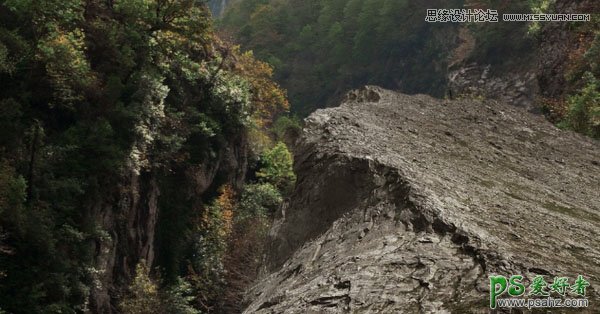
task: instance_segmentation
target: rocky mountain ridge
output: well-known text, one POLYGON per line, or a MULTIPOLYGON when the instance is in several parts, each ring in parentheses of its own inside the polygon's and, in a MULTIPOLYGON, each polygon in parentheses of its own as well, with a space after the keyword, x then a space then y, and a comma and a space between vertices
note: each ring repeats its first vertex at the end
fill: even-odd
POLYGON ((388 313, 392 312, 449 313, 488 312, 490 275, 521 274, 530 280, 536 275, 544 275, 549 280, 558 274, 573 278, 582 273, 591 283, 588 293, 591 313, 598 309, 600 276, 600 250, 597 239, 600 234, 600 179, 600 147, 597 142, 574 133, 559 130, 540 116, 533 115, 522 109, 492 101, 461 100, 455 101, 439 100, 423 95, 409 96, 373 87, 350 92, 341 107, 319 110, 311 115, 295 149, 298 183, 290 200, 283 208, 271 231, 264 277, 249 291, 247 313, 388 313))

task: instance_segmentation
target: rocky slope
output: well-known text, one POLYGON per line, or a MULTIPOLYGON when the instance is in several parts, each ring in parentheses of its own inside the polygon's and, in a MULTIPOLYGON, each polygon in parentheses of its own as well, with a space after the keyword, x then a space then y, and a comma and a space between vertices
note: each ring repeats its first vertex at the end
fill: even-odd
MULTIPOLYGON (((533 112, 539 112, 543 105, 542 100, 556 100, 563 101, 569 94, 573 94, 584 83, 581 77, 582 60, 595 35, 592 21, 581 24, 554 22, 540 23, 540 32, 534 36, 527 35, 521 24, 517 23, 513 24, 514 34, 502 44, 510 46, 516 45, 514 41, 528 39, 532 48, 516 53, 509 57, 505 55, 502 59, 513 62, 504 66, 492 65, 489 60, 481 59, 474 63, 469 57, 481 43, 477 42, 468 27, 460 28, 456 47, 453 52, 448 74, 447 96, 451 98, 470 97, 482 97, 496 100, 525 108, 533 112)), ((592 0, 557 0, 552 2, 547 13, 575 14, 599 14, 600 4, 592 0)))
POLYGON ((418 313, 447 313, 488 312, 490 274, 521 274, 530 279, 539 273, 551 281, 554 275, 573 277, 583 273, 591 283, 589 312, 598 311, 600 304, 600 247, 597 240, 600 235, 600 144, 574 133, 559 130, 539 116, 534 116, 519 108, 490 101, 444 101, 421 95, 409 96, 373 87, 350 93, 341 107, 321 110, 311 115, 295 150, 298 183, 289 203, 285 205, 270 234, 270 249, 266 258, 265 275, 247 294, 247 313, 418 313))
POLYGON ((492 99, 511 104, 528 110, 534 112, 540 109, 535 106, 535 100, 539 92, 537 83, 536 75, 532 69, 524 69, 504 74, 498 75, 491 74, 492 65, 482 66, 472 63, 450 71, 448 77, 448 98, 455 98, 465 97, 472 98, 483 98, 492 99))

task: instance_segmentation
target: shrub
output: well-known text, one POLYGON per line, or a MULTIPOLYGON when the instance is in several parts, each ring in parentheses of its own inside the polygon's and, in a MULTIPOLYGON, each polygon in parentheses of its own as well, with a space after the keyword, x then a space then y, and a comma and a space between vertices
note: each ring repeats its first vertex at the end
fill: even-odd
POLYGON ((191 305, 194 302, 195 298, 193 294, 193 289, 191 284, 179 277, 176 282, 171 286, 166 288, 163 296, 163 300, 164 306, 166 313, 173 314, 199 314, 200 312, 191 305))
POLYGON ((164 313, 177 314, 197 314, 200 312, 190 305, 194 300, 192 286, 184 280, 179 277, 172 285, 160 290, 158 286, 150 276, 148 267, 146 266, 145 261, 140 261, 136 267, 136 275, 129 288, 130 292, 128 296, 123 299, 120 305, 123 313, 128 314, 160 314, 164 313))
POLYGON ((243 309, 243 296, 246 289, 258 276, 264 250, 265 237, 270 225, 270 215, 279 205, 282 201, 282 197, 276 187, 268 183, 247 184, 242 193, 240 202, 236 208, 236 213, 233 230, 228 240, 226 253, 223 261, 225 270, 224 277, 226 285, 221 296, 222 311, 226 313, 240 313, 243 309))
POLYGON ((280 116, 275 122, 272 127, 272 131, 275 135, 277 140, 282 141, 291 136, 292 138, 297 136, 301 133, 302 127, 302 123, 300 119, 296 116, 280 116))
POLYGON ((568 102, 568 112, 565 120, 559 126, 567 128, 596 138, 600 138, 600 85, 598 81, 589 71, 584 74, 585 86, 580 90, 578 94, 569 97, 568 102))
POLYGON ((149 275, 149 270, 144 261, 141 261, 136 267, 136 275, 130 287, 130 295, 129 295, 123 299, 120 305, 123 313, 128 314, 161 314, 161 302, 159 297, 158 288, 149 275))
POLYGON ((256 175, 263 182, 270 183, 279 189, 284 192, 288 192, 295 183, 296 177, 293 171, 293 159, 287 147, 283 142, 280 142, 271 149, 264 152, 261 157, 261 161, 262 167, 257 171, 256 175))
POLYGON ((239 221, 253 217, 265 217, 273 213, 283 200, 279 190, 270 183, 262 183, 258 184, 250 184, 246 185, 242 194, 238 207, 238 214, 236 220, 239 221))

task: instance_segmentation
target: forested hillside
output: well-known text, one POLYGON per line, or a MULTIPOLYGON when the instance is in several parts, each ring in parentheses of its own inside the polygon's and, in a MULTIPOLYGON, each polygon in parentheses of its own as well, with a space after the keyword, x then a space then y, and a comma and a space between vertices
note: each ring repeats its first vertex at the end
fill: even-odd
MULTIPOLYGON (((593 1, 547 0, 514 1, 492 0, 414 1, 402 0, 242 0, 232 3, 218 24, 223 34, 239 42, 244 50, 250 50, 275 68, 275 78, 288 92, 293 111, 304 115, 318 108, 334 104, 346 90, 368 84, 373 84, 407 93, 423 93, 439 97, 459 97, 454 93, 449 93, 449 74, 475 68, 476 76, 459 88, 461 95, 466 89, 470 97, 496 97, 499 89, 514 89, 516 94, 526 76, 533 75, 534 83, 526 87, 532 107, 543 108, 553 121, 591 135, 598 136, 597 107, 599 91, 595 80, 600 76, 596 65, 599 4, 593 1), (501 13, 594 13, 592 22, 580 23, 527 23, 511 22, 489 23, 425 23, 426 10, 431 8, 447 8, 494 9, 501 13), (499 79, 484 88, 497 89, 490 94, 476 90, 477 81, 491 76, 499 79), (540 46, 550 42, 555 48, 540 55, 540 46), (582 96, 597 100, 582 105, 575 104, 582 96), (550 86, 544 83, 549 80, 563 83, 550 86), (567 93, 556 93, 565 86, 570 86, 567 93), (547 99, 538 99, 537 95, 552 95, 547 99), (547 66, 548 59, 556 62, 554 66, 547 66), (572 127, 583 123, 587 127, 572 127), (590 87, 586 91, 582 89, 585 84, 590 87), (579 122, 567 121, 579 118, 579 122), (578 112, 570 114, 571 108, 578 112)), ((500 97, 504 101, 514 101, 512 97, 500 97)))
POLYGON ((56 1, 5 0, 0 3, 0 207, 0 312, 15 313, 78 313, 88 311, 100 313, 190 313, 216 311, 225 306, 241 306, 235 301, 243 286, 251 279, 253 258, 269 208, 276 207, 293 176, 290 156, 284 144, 275 146, 267 129, 273 117, 288 108, 285 92, 270 80, 271 67, 220 41, 213 32, 211 16, 204 2, 192 0, 88 1, 78 0, 56 1), (246 255, 230 255, 227 247, 247 251, 246 255), (255 182, 244 188, 248 168, 255 182), (243 272, 228 271, 244 266, 243 272))
MULTIPOLYGON (((459 24, 424 23, 426 8, 462 8, 463 0, 425 2, 402 0, 352 0, 300 1, 292 0, 278 1, 244 0, 233 4, 219 23, 225 34, 230 34, 246 49, 253 50, 257 56, 275 67, 277 80, 289 91, 290 99, 295 110, 305 113, 334 102, 347 90, 366 84, 375 84, 409 93, 424 93, 442 97, 445 93, 447 72, 453 48, 457 46, 459 24)), ((493 53, 485 49, 494 49, 496 54, 504 54, 512 49, 482 46, 481 55, 493 53)), ((494 42, 488 45, 504 46, 507 42, 494 42)), ((505 55, 501 59, 508 60, 511 56, 505 55)), ((522 32, 512 37, 523 36, 522 32)))

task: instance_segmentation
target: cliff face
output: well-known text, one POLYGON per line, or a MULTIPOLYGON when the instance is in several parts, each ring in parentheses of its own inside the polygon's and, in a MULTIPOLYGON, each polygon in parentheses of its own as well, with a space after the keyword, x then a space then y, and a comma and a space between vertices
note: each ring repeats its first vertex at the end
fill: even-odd
POLYGON ((210 9, 214 17, 221 17, 225 11, 226 7, 232 2, 229 0, 210 0, 208 3, 210 9))
POLYGON ((95 274, 95 284, 91 289, 90 308, 95 313, 117 313, 116 303, 126 292, 127 285, 135 275, 136 264, 143 261, 150 269, 155 263, 155 258, 159 253, 157 245, 157 227, 160 222, 169 224, 168 217, 161 217, 161 187, 177 190, 176 197, 178 202, 194 204, 190 210, 201 212, 205 200, 205 192, 216 189, 223 184, 228 184, 237 189, 243 184, 246 175, 248 152, 246 136, 238 136, 220 150, 217 157, 200 165, 184 164, 175 167, 168 178, 151 170, 133 171, 122 177, 122 184, 114 195, 108 195, 93 207, 91 220, 97 222, 108 235, 101 241, 93 243, 95 253, 93 266, 100 271, 95 274), (176 181, 177 187, 171 185, 176 181))
MULTIPOLYGON (((578 68, 595 35, 593 22, 579 23, 546 22, 540 24, 539 33, 533 36, 528 35, 522 24, 516 23, 511 25, 515 31, 498 43, 511 48, 519 40, 528 39, 527 44, 531 48, 510 53, 510 57, 502 55, 504 60, 513 63, 502 67, 490 64, 490 60, 480 60, 473 62, 467 58, 479 44, 467 28, 461 28, 456 47, 453 52, 453 59, 449 67, 447 94, 451 98, 463 95, 489 98, 525 108, 530 111, 539 111, 541 107, 540 99, 564 100, 567 95, 576 91, 583 82, 578 68)), ((549 8, 549 13, 576 14, 599 14, 600 6, 596 0, 555 0, 549 8)))
POLYGON ((448 79, 448 88, 449 96, 454 97, 464 95, 494 99, 505 103, 509 103, 527 110, 532 111, 536 110, 535 102, 538 92, 538 88, 536 76, 534 69, 520 69, 516 71, 504 74, 492 74, 492 65, 481 66, 475 63, 463 66, 458 69, 450 71, 448 79))
MULTIPOLYGON (((540 96, 548 98, 561 98, 573 91, 569 89, 570 85, 567 81, 566 77, 573 62, 582 57, 582 55, 588 47, 594 36, 593 32, 588 33, 579 31, 574 31, 572 25, 568 23, 544 23, 540 36, 540 50, 538 66, 538 82, 540 90, 540 96)), ((557 0, 551 8, 552 12, 565 13, 569 14, 578 13, 598 14, 600 11, 600 6, 597 1, 589 0, 557 0)))
POLYGON ((597 287, 600 282, 600 250, 597 239, 600 234, 600 199, 597 192, 600 188, 600 147, 597 142, 571 132, 560 131, 541 117, 529 114, 525 110, 491 101, 444 101, 421 95, 409 96, 373 87, 351 92, 340 107, 316 111, 307 120, 307 125, 296 147, 297 187, 271 231, 264 278, 249 291, 247 313, 290 313, 393 312, 462 313, 469 310, 485 312, 489 301, 489 275, 521 274, 530 280, 536 275, 573 277, 583 273, 591 283, 589 312, 597 311, 600 297, 597 287))

